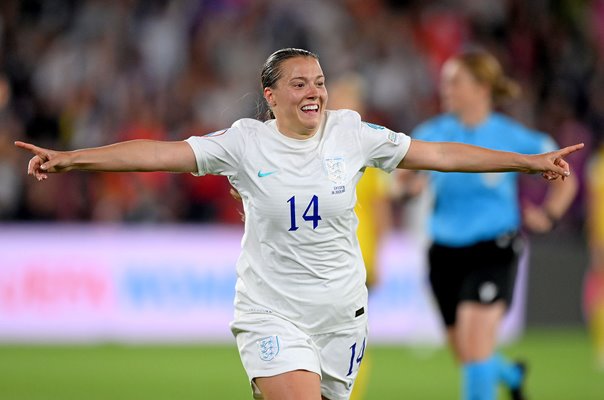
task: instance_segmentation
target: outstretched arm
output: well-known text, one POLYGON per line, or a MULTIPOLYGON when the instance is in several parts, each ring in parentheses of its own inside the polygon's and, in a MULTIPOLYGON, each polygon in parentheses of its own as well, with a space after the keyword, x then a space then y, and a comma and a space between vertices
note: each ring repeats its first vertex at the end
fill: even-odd
POLYGON ((47 179, 47 173, 66 172, 72 170, 77 170, 117 172, 139 171, 144 172, 158 171, 173 172, 193 172, 197 171, 196 161, 191 147, 185 141, 172 141, 133 140, 100 147, 70 151, 58 151, 42 148, 28 143, 17 141, 14 145, 29 151, 35 155, 28 164, 28 174, 40 180, 47 179))
POLYGON ((551 180, 570 175, 568 163, 562 158, 582 148, 583 144, 578 144, 555 151, 541 154, 531 155, 493 150, 467 144, 448 142, 428 142, 416 140, 412 140, 408 152, 398 166, 398 168, 417 170, 431 170, 447 172, 509 172, 542 173, 545 178, 551 180))

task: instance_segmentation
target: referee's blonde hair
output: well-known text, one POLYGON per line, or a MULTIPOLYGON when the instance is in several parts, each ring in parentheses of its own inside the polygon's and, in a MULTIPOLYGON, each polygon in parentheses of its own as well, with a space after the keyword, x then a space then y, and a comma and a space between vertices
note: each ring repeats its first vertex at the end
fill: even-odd
POLYGON ((493 102, 497 104, 505 100, 518 97, 521 92, 520 85, 515 81, 504 74, 503 69, 499 61, 491 54, 482 50, 470 50, 457 55, 451 58, 463 65, 478 82, 485 84, 491 88, 493 102))

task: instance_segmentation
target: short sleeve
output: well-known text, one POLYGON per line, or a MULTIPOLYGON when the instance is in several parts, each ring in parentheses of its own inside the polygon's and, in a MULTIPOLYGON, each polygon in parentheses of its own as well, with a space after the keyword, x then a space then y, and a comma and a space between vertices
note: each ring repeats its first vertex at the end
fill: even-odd
POLYGON ((243 153, 245 145, 243 132, 240 127, 233 127, 215 132, 202 136, 193 136, 185 140, 191 147, 194 153, 198 171, 192 175, 201 176, 208 174, 231 176, 237 173, 243 153))
POLYGON ((362 121, 360 134, 361 146, 365 152, 366 160, 366 166, 380 168, 387 172, 394 170, 404 157, 409 149, 411 138, 407 135, 399 132, 395 132, 382 126, 362 121))

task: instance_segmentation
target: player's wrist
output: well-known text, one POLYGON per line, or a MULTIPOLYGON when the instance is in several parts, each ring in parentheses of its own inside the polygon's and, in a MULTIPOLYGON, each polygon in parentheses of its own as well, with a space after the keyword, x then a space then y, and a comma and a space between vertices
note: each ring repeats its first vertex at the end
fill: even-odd
POLYGON ((542 207, 542 211, 544 216, 547 218, 550 223, 552 229, 556 228, 560 220, 560 216, 550 210, 546 207, 542 207))

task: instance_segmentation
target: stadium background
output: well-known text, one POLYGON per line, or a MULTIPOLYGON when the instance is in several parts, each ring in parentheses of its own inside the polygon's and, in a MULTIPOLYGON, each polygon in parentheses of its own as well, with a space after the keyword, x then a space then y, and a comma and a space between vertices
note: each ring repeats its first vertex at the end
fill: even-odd
MULTIPOLYGON (((64 149, 92 146, 134 138, 179 139, 224 128, 237 118, 259 115, 262 111, 258 74, 265 57, 279 47, 305 47, 318 53, 329 82, 353 70, 365 80, 365 119, 405 132, 438 110, 438 68, 447 57, 465 46, 480 45, 494 53, 523 88, 523 97, 503 109, 529 125, 550 133, 562 145, 583 141, 587 148, 570 160, 583 185, 586 163, 602 137, 604 117, 604 1, 543 0, 528 2, 518 0, 484 1, 288 0, 134 1, 4 0, 0 6, 0 232, 0 266, 4 271, 0 295, 3 302, 0 353, 0 397, 9 399, 60 398, 169 398, 172 394, 184 398, 247 398, 245 379, 235 351, 228 343, 172 339, 170 346, 107 344, 110 335, 101 336, 91 345, 31 345, 31 340, 10 332, 12 318, 6 306, 14 294, 6 279, 9 260, 22 260, 50 235, 69 252, 70 241, 61 235, 70 227, 80 227, 80 240, 98 227, 134 227, 146 235, 165 229, 241 229, 239 205, 230 198, 225 178, 158 174, 65 174, 39 184, 24 174, 28 157, 11 146, 14 140, 34 141, 38 145, 64 149), (18 237, 19 246, 7 239, 18 237)), ((594 399, 604 396, 603 377, 593 370, 581 309, 582 278, 588 263, 585 236, 585 194, 583 186, 572 208, 554 233, 532 238, 526 309, 526 332, 511 343, 511 351, 537 360, 531 391, 544 399, 571 398, 594 399)), ((401 342, 394 347, 377 347, 368 398, 398 398, 397 393, 409 393, 408 398, 454 398, 457 380, 450 358, 440 349, 401 342), (443 377, 443 385, 430 385, 433 374, 443 377)), ((524 198, 537 201, 543 196, 543 184, 526 178, 522 191, 524 198)), ((406 233, 403 205, 392 202, 397 218, 393 234, 406 233)), ((69 329, 88 326, 74 317, 69 329)))

